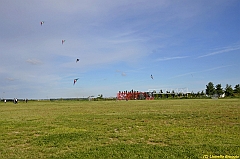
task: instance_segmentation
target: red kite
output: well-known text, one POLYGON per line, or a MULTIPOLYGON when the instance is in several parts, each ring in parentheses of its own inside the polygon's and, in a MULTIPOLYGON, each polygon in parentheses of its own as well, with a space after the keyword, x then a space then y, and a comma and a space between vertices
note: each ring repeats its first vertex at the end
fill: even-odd
POLYGON ((74 78, 74 83, 72 84, 76 85, 75 84, 79 78, 75 79, 74 78))

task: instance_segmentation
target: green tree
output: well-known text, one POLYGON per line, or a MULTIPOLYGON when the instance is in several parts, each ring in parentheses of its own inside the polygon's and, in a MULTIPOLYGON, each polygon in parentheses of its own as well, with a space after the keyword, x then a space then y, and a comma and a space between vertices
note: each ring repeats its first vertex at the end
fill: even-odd
POLYGON ((191 94, 191 98, 195 98, 196 96, 194 92, 192 90, 191 94))
POLYGON ((173 99, 175 97, 175 93, 173 89, 171 93, 173 99))
POLYGON ((215 88, 217 95, 218 93, 218 97, 224 93, 223 89, 221 85, 222 84, 217 84, 216 86, 216 90, 215 88))
POLYGON ((97 98, 97 100, 102 100, 103 99, 103 95, 101 94, 99 94, 97 98))
POLYGON ((233 90, 231 85, 226 84, 225 93, 227 97, 229 96, 233 96, 233 90))
POLYGON ((203 90, 202 89, 201 96, 204 96, 205 95, 203 90))
POLYGON ((198 91, 196 95, 196 96, 200 98, 201 96, 200 91, 198 91))
POLYGON ((238 84, 233 88, 235 88, 234 91, 234 93, 240 93, 240 85, 238 84))
POLYGON ((215 92, 214 84, 211 82, 209 82, 207 86, 206 84, 206 94, 210 96, 211 96, 216 93, 215 92))

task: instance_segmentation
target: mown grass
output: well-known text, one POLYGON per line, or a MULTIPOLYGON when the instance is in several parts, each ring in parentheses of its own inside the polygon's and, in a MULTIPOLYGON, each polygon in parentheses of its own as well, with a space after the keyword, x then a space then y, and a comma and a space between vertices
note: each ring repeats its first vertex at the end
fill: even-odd
POLYGON ((167 100, 145 101, 79 101, 39 101, 15 104, 11 103, 0 103, 0 158, 201 158, 205 155, 225 155, 240 156, 240 99, 202 100, 167 100))

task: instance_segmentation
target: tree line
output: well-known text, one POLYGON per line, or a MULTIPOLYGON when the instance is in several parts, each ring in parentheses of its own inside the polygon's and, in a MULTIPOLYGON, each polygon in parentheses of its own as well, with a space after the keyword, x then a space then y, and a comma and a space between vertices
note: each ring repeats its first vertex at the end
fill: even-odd
POLYGON ((223 95, 225 95, 227 97, 235 97, 233 96, 239 97, 240 95, 240 86, 239 84, 235 85, 235 86, 233 89, 231 85, 228 84, 227 83, 225 88, 222 88, 221 84, 218 84, 214 86, 213 82, 209 82, 206 86, 206 95, 210 96, 217 95, 219 97, 223 95))
POLYGON ((214 85, 213 82, 209 82, 206 86, 205 92, 204 90, 203 90, 196 93, 193 92, 189 93, 175 93, 174 90, 172 92, 166 91, 166 93, 164 93, 161 89, 159 93, 158 93, 155 91, 152 92, 155 99, 170 98, 187 98, 185 99, 192 98, 201 98, 218 97, 216 98, 223 97, 240 97, 240 86, 238 83, 234 88, 230 85, 228 83, 224 89, 221 84, 214 85))

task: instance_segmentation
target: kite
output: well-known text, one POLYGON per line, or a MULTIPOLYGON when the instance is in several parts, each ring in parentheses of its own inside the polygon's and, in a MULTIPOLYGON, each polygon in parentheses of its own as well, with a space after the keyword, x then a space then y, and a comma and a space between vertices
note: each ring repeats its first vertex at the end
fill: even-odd
POLYGON ((151 75, 152 80, 153 79, 153 75, 151 75))
POLYGON ((80 59, 76 59, 76 64, 79 60, 80 59))
POLYGON ((75 86, 75 84, 79 78, 75 79, 74 80, 73 86, 74 84, 75 86))
POLYGON ((66 40, 62 40, 62 45, 65 41, 66 40))
POLYGON ((41 26, 44 24, 44 21, 42 21, 40 22, 41 26))

